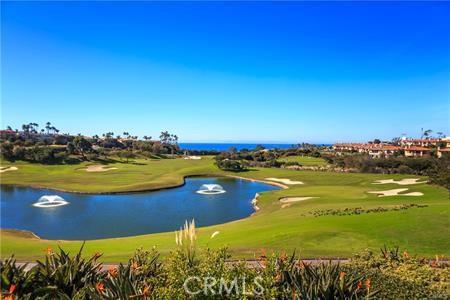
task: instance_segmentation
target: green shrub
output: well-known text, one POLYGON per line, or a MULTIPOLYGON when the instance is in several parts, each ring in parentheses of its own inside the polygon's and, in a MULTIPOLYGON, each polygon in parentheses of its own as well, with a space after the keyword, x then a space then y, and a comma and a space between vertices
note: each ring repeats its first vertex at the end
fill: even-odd
POLYGON ((13 256, 4 261, 0 261, 0 272, 1 276, 0 285, 1 292, 7 294, 12 293, 20 298, 34 291, 36 281, 35 272, 26 272, 27 265, 18 266, 16 261, 13 256))
POLYGON ((297 267, 284 273, 283 279, 288 287, 288 294, 294 295, 300 299, 372 299, 379 291, 371 289, 371 280, 364 275, 357 275, 350 273, 346 273, 340 264, 326 263, 324 262, 317 265, 302 264, 302 267, 297 267))
POLYGON ((36 284, 39 288, 35 290, 32 294, 37 296, 50 295, 51 297, 72 299, 76 297, 83 297, 87 287, 97 282, 101 267, 101 263, 97 261, 101 255, 97 254, 87 259, 82 257, 83 244, 78 253, 72 257, 62 249, 60 248, 58 253, 48 249, 45 261, 37 261, 37 265, 32 270, 35 274, 36 284))
POLYGON ((450 286, 448 280, 450 277, 450 269, 446 263, 440 263, 438 258, 433 262, 423 259, 412 257, 406 252, 400 253, 399 248, 389 249, 383 248, 380 254, 376 255, 372 251, 368 250, 354 256, 348 266, 353 273, 366 274, 372 281, 372 285, 380 291, 378 297, 385 299, 423 299, 428 298, 443 299, 447 299, 450 286))
POLYGON ((2 295, 6 299, 256 299, 369 299, 373 298, 386 299, 422 299, 427 298, 448 299, 450 269, 447 264, 440 263, 439 258, 431 262, 412 257, 406 252, 400 253, 399 248, 383 249, 379 255, 368 250, 356 255, 347 263, 343 264, 324 262, 307 264, 294 254, 290 256, 272 254, 268 256, 264 253, 250 265, 244 261, 230 263, 231 256, 226 249, 212 250, 207 248, 203 250, 198 250, 195 243, 196 237, 195 226, 192 221, 177 233, 177 248, 161 262, 157 250, 145 251, 139 248, 128 262, 102 272, 99 261, 100 253, 88 258, 81 257, 83 246, 75 256, 71 256, 60 248, 58 254, 49 249, 44 261, 27 271, 25 266, 18 267, 13 256, 0 263, 1 279, 0 284, 2 295), (187 291, 196 292, 190 295, 187 291))
POLYGON ((237 172, 243 171, 247 169, 246 168, 245 164, 241 161, 240 160, 222 159, 224 160, 216 160, 216 164, 220 169, 228 171, 237 172))

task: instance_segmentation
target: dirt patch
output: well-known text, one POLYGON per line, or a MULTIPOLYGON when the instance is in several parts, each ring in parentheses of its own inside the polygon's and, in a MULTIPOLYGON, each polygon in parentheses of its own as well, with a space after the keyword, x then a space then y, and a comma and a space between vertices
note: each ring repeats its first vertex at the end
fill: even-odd
POLYGON ((294 181, 290 179, 282 178, 264 178, 267 180, 272 181, 279 182, 283 184, 289 185, 293 185, 304 184, 303 182, 299 181, 294 181))
POLYGON ((93 166, 88 166, 85 170, 88 172, 104 172, 117 169, 116 167, 109 167, 109 168, 105 166, 101 165, 91 165, 93 166))
POLYGON ((369 191, 368 193, 374 194, 378 194, 378 197, 395 196, 423 196, 423 193, 419 192, 413 192, 401 194, 400 193, 407 191, 408 191, 408 188, 403 188, 399 189, 394 189, 382 191, 369 191))

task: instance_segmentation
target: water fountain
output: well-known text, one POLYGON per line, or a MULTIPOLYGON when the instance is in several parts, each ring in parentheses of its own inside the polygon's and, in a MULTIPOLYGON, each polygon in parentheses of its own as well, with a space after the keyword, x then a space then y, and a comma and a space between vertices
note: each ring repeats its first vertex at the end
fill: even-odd
POLYGON ((69 202, 65 201, 62 197, 55 195, 45 195, 41 197, 40 197, 37 202, 33 204, 33 206, 43 208, 54 207, 61 206, 69 204, 69 202))
POLYGON ((215 184, 203 184, 197 192, 197 193, 202 194, 210 195, 217 194, 221 194, 226 192, 221 185, 215 184))

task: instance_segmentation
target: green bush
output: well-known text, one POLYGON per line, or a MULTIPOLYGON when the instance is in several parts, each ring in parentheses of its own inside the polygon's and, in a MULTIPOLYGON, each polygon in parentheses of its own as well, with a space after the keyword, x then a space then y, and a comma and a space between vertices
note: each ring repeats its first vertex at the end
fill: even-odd
POLYGON ((0 261, 0 268, 1 274, 0 287, 2 294, 6 291, 6 293, 10 293, 14 292, 15 295, 20 296, 29 294, 34 291, 35 286, 35 282, 37 282, 34 272, 26 272, 27 265, 18 266, 16 261, 13 256, 4 261, 0 261))
POLYGON ((224 159, 222 160, 216 160, 216 165, 221 169, 227 171, 238 172, 246 170, 246 166, 243 162, 239 160, 224 159))
POLYGON ((297 267, 292 270, 285 272, 283 277, 288 287, 289 293, 301 299, 372 299, 379 291, 371 289, 371 280, 364 275, 343 272, 344 268, 338 264, 328 263, 321 263, 317 265, 313 265, 303 264, 303 267, 297 267))
POLYGON ((102 271, 99 261, 100 253, 88 258, 81 257, 82 249, 72 257, 61 249, 57 253, 49 249, 44 261, 38 261, 36 266, 27 271, 25 266, 18 267, 13 257, 0 262, 2 299, 34 299, 286 299, 423 299, 432 297, 438 299, 448 299, 450 269, 447 264, 440 263, 439 258, 431 262, 412 257, 406 252, 401 253, 398 249, 383 249, 379 255, 367 250, 355 256, 346 264, 323 262, 307 264, 294 254, 290 256, 263 253, 258 260, 250 265, 243 261, 230 263, 230 255, 227 249, 213 250, 209 249, 199 250, 196 246, 195 226, 191 223, 177 233, 178 247, 162 261, 156 249, 147 252, 139 248, 129 262, 102 271), (195 293, 189 295, 188 290, 195 293))
POLYGON ((98 254, 86 259, 82 257, 83 244, 78 253, 72 257, 62 249, 60 248, 58 253, 54 252, 50 249, 47 250, 47 254, 44 261, 37 261, 37 265, 31 270, 35 275, 37 288, 32 294, 36 296, 41 296, 45 295, 57 298, 63 298, 72 299, 80 297, 81 300, 86 293, 86 288, 93 284, 98 280, 99 272, 101 268, 101 264, 97 260, 102 255, 98 254))
POLYGON ((429 298, 440 299, 448 299, 450 271, 449 265, 445 263, 440 263, 438 257, 431 263, 427 260, 410 256, 406 251, 401 254, 398 248, 390 249, 383 248, 380 254, 376 254, 369 250, 363 252, 354 256, 348 266, 351 272, 359 274, 364 274, 372 279, 372 285, 380 291, 378 296, 382 299, 425 299, 429 298))

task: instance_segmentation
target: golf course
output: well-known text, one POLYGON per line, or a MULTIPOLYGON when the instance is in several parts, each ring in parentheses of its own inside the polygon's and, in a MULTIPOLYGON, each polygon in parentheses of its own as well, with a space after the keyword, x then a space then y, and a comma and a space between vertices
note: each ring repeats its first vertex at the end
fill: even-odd
MULTIPOLYGON (((185 178, 192 176, 236 176, 251 180, 263 181, 283 188, 261 193, 257 198, 257 210, 250 217, 222 224, 198 228, 198 246, 211 248, 228 247, 236 258, 253 258, 264 249, 268 251, 295 251, 305 258, 344 258, 366 248, 378 249, 384 246, 396 246, 422 256, 449 255, 450 215, 450 206, 447 189, 426 183, 427 178, 413 175, 392 175, 306 171, 298 171, 279 168, 252 168, 243 172, 228 172, 218 169, 212 158, 203 155, 202 159, 134 159, 128 163, 116 161, 101 166, 97 163, 83 162, 78 164, 48 165, 24 162, 2 163, 1 185, 9 185, 53 189, 59 191, 83 193, 117 193, 140 192, 182 186, 185 178)), ((173 231, 128 237, 91 240, 86 241, 85 254, 104 253, 102 259, 106 262, 119 262, 127 260, 138 247, 149 249, 156 247, 163 255, 176 248, 173 231)), ((11 229, 1 229, 1 257, 5 258, 13 254, 21 261, 29 261, 44 257, 47 247, 55 249, 59 246, 74 253, 84 241, 44 240, 28 232, 11 229)), ((325 161, 309 159, 311 164, 324 165, 325 161)), ((14 211, 3 211, 1 215, 14 214, 14 211)))

